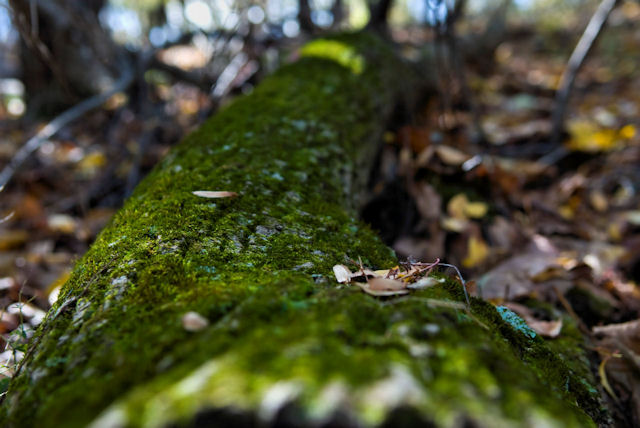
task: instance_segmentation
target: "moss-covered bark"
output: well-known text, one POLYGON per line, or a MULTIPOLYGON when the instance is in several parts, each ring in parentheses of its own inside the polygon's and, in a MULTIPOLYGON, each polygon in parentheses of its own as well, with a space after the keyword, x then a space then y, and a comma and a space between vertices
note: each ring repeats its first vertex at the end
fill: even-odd
POLYGON ((232 104, 187 138, 149 175, 76 267, 59 300, 39 329, 19 375, 14 379, 1 409, 5 424, 13 427, 140 426, 194 425, 249 426, 274 423, 289 426, 319 426, 332 422, 340 426, 391 424, 451 426, 467 419, 489 426, 591 426, 602 410, 579 346, 566 356, 549 350, 543 341, 486 302, 472 300, 473 316, 444 302, 463 300, 459 285, 450 282, 400 298, 379 299, 363 294, 357 287, 336 287, 330 268, 347 257, 360 258, 369 266, 388 267, 395 261, 392 252, 354 217, 354 204, 368 170, 377 140, 408 74, 384 44, 372 36, 364 34, 312 42, 296 64, 287 66, 261 84, 254 93, 232 104), (185 330, 180 319, 188 311, 199 312, 210 324, 196 333, 185 330), (207 199, 191 194, 197 190, 224 190, 238 192, 237 198, 207 199))

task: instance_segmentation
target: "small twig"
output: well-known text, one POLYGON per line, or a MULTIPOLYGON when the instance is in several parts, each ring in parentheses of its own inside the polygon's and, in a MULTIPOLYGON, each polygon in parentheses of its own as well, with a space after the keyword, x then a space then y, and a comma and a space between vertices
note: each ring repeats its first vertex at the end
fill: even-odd
POLYGON ((365 279, 368 284, 369 281, 368 276, 366 275, 361 258, 362 257, 358 256, 359 265, 361 272, 365 279))
POLYGON ((14 216, 15 212, 16 211, 12 211, 6 216, 0 219, 0 224, 7 222, 9 220, 14 216))
POLYGON ((22 146, 0 173, 0 193, 11 179, 17 170, 32 153, 38 149, 41 145, 58 132, 65 126, 77 119, 87 112, 100 106, 112 96, 118 92, 125 90, 134 81, 134 74, 133 69, 127 68, 119 79, 112 88, 102 93, 89 98, 72 107, 65 111, 50 122, 22 146))
POLYGON ((467 306, 470 310, 471 304, 470 306, 470 301, 466 287, 466 283, 458 268, 454 265, 445 263, 438 263, 442 266, 453 268, 456 272, 461 281, 467 306))
POLYGON ((150 67, 160 70, 169 74, 177 80, 185 82, 194 85, 204 92, 208 93, 215 82, 215 79, 210 79, 202 72, 195 72, 187 71, 179 67, 168 64, 153 56, 150 67))
POLYGON ((590 20, 584 32, 574 50, 561 77, 560 85, 556 94, 555 103, 555 107, 552 119, 552 142, 556 143, 560 143, 561 138, 564 126, 564 120, 567 106, 575 81, 576 77, 584 62, 587 56, 592 49, 598 37, 601 33, 610 14, 617 5, 620 0, 602 0, 596 11, 590 20))

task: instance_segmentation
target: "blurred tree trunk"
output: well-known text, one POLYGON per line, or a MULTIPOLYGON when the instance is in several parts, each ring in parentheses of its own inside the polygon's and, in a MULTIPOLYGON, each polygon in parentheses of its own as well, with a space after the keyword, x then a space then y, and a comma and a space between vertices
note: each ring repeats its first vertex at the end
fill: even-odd
POLYGON ((118 68, 122 66, 122 53, 99 23, 98 14, 107 0, 48 0, 44 1, 10 0, 15 24, 21 35, 22 80, 25 85, 28 110, 28 114, 42 114, 49 115, 78 102, 83 98, 105 90, 118 78, 118 68))
POLYGON ((313 34, 316 29, 311 17, 311 9, 310 0, 299 0, 298 3, 298 16, 297 16, 300 27, 301 30, 307 34, 313 34))
POLYGON ((386 31, 387 27, 388 15, 393 3, 393 0, 369 0, 368 3, 369 8, 370 18, 368 26, 376 30, 386 31))

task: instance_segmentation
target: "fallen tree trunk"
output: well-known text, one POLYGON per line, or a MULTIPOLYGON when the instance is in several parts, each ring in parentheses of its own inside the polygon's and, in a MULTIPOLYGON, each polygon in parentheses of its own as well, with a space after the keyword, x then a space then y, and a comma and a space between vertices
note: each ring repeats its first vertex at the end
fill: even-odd
POLYGON ((381 299, 364 294, 356 287, 338 287, 332 276, 332 266, 350 257, 370 266, 389 267, 395 263, 393 254, 368 228, 355 219, 355 206, 385 124, 400 92, 398 83, 412 79, 384 43, 366 33, 310 43, 297 63, 283 68, 253 92, 219 113, 177 147, 139 187, 75 269, 53 309, 42 324, 3 402, 2 415, 6 426, 70 427, 165 426, 346 426, 450 426, 471 421, 487 426, 589 426, 604 415, 577 337, 567 336, 564 352, 554 352, 512 314, 475 298, 466 311, 460 283, 444 278, 442 284, 404 297, 381 299), (193 191, 237 191, 237 197, 207 198, 193 191))

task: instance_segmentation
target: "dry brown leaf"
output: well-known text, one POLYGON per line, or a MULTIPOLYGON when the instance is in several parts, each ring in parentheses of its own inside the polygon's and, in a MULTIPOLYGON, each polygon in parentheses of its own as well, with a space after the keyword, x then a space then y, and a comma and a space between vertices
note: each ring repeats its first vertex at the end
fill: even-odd
POLYGON ((389 291, 406 290, 407 286, 406 283, 394 279, 382 278, 373 278, 368 281, 369 289, 377 291, 389 291))
POLYGON ((603 385, 614 398, 624 396, 629 397, 631 408, 636 410, 633 416, 636 423, 640 422, 640 415, 638 411, 640 407, 640 354, 640 319, 627 322, 593 327, 592 331, 599 339, 597 343, 603 351, 604 359, 599 369, 603 385))
POLYGON ((389 296, 409 294, 409 290, 405 288, 406 289, 390 290, 377 290, 371 289, 369 283, 358 283, 354 283, 359 286, 362 290, 368 294, 375 296, 389 296))
POLYGON ((531 309, 523 305, 511 302, 502 304, 520 316, 526 323, 530 327, 538 334, 542 336, 553 338, 558 337, 563 326, 563 322, 562 319, 549 321, 537 319, 531 309))
POLYGON ((227 191, 193 191, 192 193, 197 196, 207 198, 220 198, 235 197, 239 195, 235 192, 227 191))
POLYGON ((532 280, 537 275, 546 271, 551 267, 558 265, 557 260, 559 253, 549 240, 537 234, 524 251, 508 259, 483 275, 478 281, 483 299, 505 299, 509 300, 519 297, 531 295, 539 286, 532 280))
POLYGON ((415 187, 412 192, 419 212, 424 219, 432 220, 440 218, 441 207, 442 201, 440 196, 434 187, 424 182, 422 182, 415 185, 415 187))

